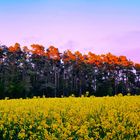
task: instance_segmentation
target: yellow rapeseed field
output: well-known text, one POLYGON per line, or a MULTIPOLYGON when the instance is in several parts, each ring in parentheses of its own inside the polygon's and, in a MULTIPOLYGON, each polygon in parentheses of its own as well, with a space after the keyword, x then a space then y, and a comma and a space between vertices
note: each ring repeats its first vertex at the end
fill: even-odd
POLYGON ((114 97, 89 97, 77 98, 73 97, 65 98, 42 98, 24 99, 2 100, 0 102, 0 140, 12 140, 10 139, 17 140, 19 139, 24 140, 71 140, 118 140, 131 140, 135 139, 140 140, 140 96, 116 96, 114 97))

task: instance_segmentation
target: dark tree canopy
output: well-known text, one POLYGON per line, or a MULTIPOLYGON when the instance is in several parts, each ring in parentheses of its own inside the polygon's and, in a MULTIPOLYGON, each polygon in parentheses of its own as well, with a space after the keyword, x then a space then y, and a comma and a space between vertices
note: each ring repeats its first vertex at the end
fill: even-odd
POLYGON ((58 48, 51 46, 45 50, 44 46, 36 44, 31 45, 31 50, 27 47, 20 47, 20 43, 17 43, 13 46, 8 47, 4 45, 0 45, 0 98, 8 97, 13 98, 40 96, 44 95, 48 97, 53 97, 70 96, 72 93, 76 96, 80 96, 88 91, 89 95, 102 96, 110 95, 111 96, 120 93, 125 94, 129 93, 136 94, 140 94, 140 64, 137 64, 129 60, 124 56, 116 56, 110 53, 107 54, 97 55, 91 52, 86 55, 84 55, 78 51, 73 54, 70 50, 66 50, 63 54, 59 52, 58 48))

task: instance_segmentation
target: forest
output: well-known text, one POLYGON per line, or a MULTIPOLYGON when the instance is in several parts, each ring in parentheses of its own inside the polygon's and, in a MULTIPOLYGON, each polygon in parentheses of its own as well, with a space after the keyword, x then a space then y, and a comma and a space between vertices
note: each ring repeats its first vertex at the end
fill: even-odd
POLYGON ((90 95, 99 96, 113 96, 121 92, 124 95, 130 93, 137 96, 140 92, 140 64, 132 62, 133 61, 129 60, 124 56, 117 56, 110 53, 98 55, 91 52, 87 54, 83 54, 79 51, 73 52, 67 50, 62 53, 60 53, 58 48, 51 46, 47 48, 41 45, 34 44, 29 47, 25 46, 21 47, 19 43, 15 43, 15 45, 8 47, 4 45, 0 45, 0 99, 7 97, 12 98, 23 98, 36 96, 57 97, 67 97, 73 95, 79 98, 81 95, 92 96, 90 95))

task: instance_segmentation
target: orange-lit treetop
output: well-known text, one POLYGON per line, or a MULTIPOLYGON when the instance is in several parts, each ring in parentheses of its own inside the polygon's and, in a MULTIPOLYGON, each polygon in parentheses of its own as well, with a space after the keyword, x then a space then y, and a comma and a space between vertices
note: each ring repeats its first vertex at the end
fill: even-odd
POLYGON ((32 47, 32 52, 33 54, 44 55, 45 54, 44 49, 44 47, 42 45, 34 44, 30 46, 32 47))
POLYGON ((9 52, 15 52, 21 50, 20 48, 20 44, 19 43, 15 43, 15 45, 14 46, 10 46, 9 48, 9 52))
POLYGON ((47 54, 50 59, 56 60, 60 60, 60 54, 58 48, 53 47, 55 46, 50 46, 47 50, 47 54))
MULTIPOLYGON (((91 52, 88 53, 83 55, 81 52, 77 51, 73 53, 69 50, 66 50, 62 55, 62 61, 65 63, 73 61, 77 61, 79 63, 83 62, 89 64, 93 64, 97 66, 101 66, 102 64, 117 65, 118 65, 126 67, 132 66, 136 65, 135 66, 138 70, 140 64, 133 64, 135 63, 131 61, 126 58, 126 56, 116 56, 110 53, 105 54, 97 55, 91 52)), ((35 54, 45 56, 50 59, 56 60, 60 60, 61 58, 58 48, 54 47, 55 46, 50 46, 45 52, 45 50, 44 46, 37 44, 32 44, 30 49, 26 46, 23 47, 23 51, 26 52, 32 52, 30 53, 35 54)), ((20 48, 20 44, 18 43, 17 42, 14 46, 10 46, 9 48, 9 52, 15 52, 21 50, 20 48)))

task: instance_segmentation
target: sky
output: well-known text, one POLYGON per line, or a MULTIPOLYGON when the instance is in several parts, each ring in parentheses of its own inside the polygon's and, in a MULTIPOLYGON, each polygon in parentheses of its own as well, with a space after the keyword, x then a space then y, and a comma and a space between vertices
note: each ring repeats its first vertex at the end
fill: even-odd
POLYGON ((52 45, 58 47, 61 52, 68 49, 74 51, 78 50, 84 53, 91 51, 94 53, 99 54, 106 53, 110 52, 116 55, 125 55, 131 60, 136 62, 140 62, 140 0, 0 0, 0 44, 4 44, 8 46, 12 45, 16 42, 18 42, 23 46, 28 46, 32 44, 43 44, 46 48, 52 45))

